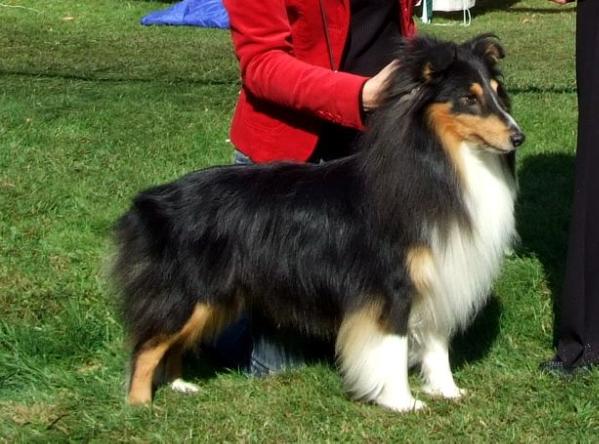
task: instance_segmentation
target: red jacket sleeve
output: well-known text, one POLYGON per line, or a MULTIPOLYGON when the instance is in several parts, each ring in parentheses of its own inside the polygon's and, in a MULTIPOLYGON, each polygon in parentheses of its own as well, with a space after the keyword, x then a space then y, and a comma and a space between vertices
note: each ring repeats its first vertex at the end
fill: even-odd
POLYGON ((284 0, 224 0, 225 5, 230 17, 232 38, 236 53, 239 60, 243 85, 246 90, 255 97, 286 107, 315 115, 323 119, 342 125, 359 129, 363 128, 361 113, 361 91, 367 77, 335 71, 303 62, 294 56, 291 41, 291 29, 284 0))

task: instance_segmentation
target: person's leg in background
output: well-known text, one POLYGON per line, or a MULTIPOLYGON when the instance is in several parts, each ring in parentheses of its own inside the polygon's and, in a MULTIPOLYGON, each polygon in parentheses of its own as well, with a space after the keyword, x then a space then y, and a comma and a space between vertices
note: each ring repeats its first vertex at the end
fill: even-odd
POLYGON ((575 189, 564 287, 558 305, 557 353, 554 359, 543 364, 543 369, 560 373, 569 373, 578 368, 599 363, 599 126, 597 121, 599 114, 599 24, 599 2, 592 0, 579 0, 577 14, 576 55, 579 112, 578 137, 575 172, 575 189))

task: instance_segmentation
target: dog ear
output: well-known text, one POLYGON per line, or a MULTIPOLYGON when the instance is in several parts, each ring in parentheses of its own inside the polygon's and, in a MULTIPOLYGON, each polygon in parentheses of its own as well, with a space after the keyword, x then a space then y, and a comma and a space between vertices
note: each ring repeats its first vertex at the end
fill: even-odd
POLYGON ((499 42, 499 37, 494 34, 489 33, 478 36, 464 44, 471 51, 476 55, 480 57, 491 67, 495 66, 499 60, 505 58, 505 51, 503 47, 499 42))
POLYGON ((421 80, 425 83, 435 83, 442 79, 444 73, 457 58, 457 46, 451 43, 443 42, 441 43, 437 43, 427 48, 423 56, 420 75, 421 80))

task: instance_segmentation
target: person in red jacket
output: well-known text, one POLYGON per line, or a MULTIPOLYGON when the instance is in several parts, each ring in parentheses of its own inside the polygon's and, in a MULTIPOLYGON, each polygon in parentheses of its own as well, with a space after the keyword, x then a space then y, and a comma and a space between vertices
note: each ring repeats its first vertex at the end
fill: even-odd
POLYGON ((392 69, 393 49, 396 40, 402 37, 411 37, 415 32, 413 18, 414 0, 264 0, 257 2, 237 0, 224 0, 224 4, 229 13, 233 45, 240 64, 242 88, 231 126, 231 140, 236 149, 253 161, 259 163, 285 160, 302 162, 310 160, 324 135, 331 127, 353 130, 364 130, 364 111, 375 106, 378 92, 392 69))
MULTIPOLYGON (((239 164, 282 161, 315 162, 330 160, 351 154, 353 141, 366 126, 366 113, 377 105, 378 94, 395 67, 394 48, 402 37, 412 37, 415 32, 413 13, 415 0, 223 0, 230 17, 233 44, 240 66, 242 87, 231 125, 231 139, 236 151, 235 162, 239 164)), ((298 365, 314 357, 332 356, 332 344, 298 337, 295 333, 282 331, 259 320, 245 318, 224 333, 215 345, 215 352, 229 364, 247 366, 253 375, 263 375, 298 365)))

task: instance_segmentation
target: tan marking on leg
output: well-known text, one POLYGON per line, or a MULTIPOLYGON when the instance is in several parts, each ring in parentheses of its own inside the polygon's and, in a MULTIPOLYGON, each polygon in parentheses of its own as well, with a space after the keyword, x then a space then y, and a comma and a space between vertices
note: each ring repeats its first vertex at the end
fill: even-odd
POLYGON ((375 342, 384 335, 380 323, 382 310, 380 304, 372 304, 346 316, 342 322, 336 340, 336 353, 338 357, 346 388, 353 398, 371 400, 375 399, 383 388, 382 383, 377 377, 370 378, 367 369, 369 365, 367 353, 371 342, 375 342))
POLYGON ((358 339, 362 333, 370 331, 378 331, 383 332, 381 321, 382 308, 381 304, 371 304, 359 310, 346 316, 343 320, 337 336, 336 351, 341 354, 351 353, 357 347, 358 339))
POLYGON ((238 319, 242 311, 242 305, 240 301, 236 301, 228 306, 220 307, 215 307, 205 327, 205 330, 202 334, 202 338, 213 339, 229 325, 238 319))
POLYGON ((134 367, 128 397, 128 404, 135 405, 150 403, 152 399, 152 383, 155 370, 164 355, 171 345, 173 341, 172 336, 171 338, 160 340, 152 340, 147 342, 138 353, 133 364, 134 367))
POLYGON ((218 308, 204 304, 197 304, 188 320, 179 332, 168 337, 154 338, 146 342, 141 348, 134 360, 133 369, 128 399, 129 404, 142 404, 150 402, 152 397, 152 382, 156 368, 166 353, 174 346, 172 360, 167 360, 166 376, 168 381, 175 374, 180 374, 180 359, 182 350, 196 343, 204 334, 214 334, 227 325, 224 321, 232 318, 224 315, 232 310, 218 308))
POLYGON ((204 332, 207 324, 213 315, 215 308, 212 306, 205 304, 197 304, 190 318, 181 330, 177 335, 177 343, 182 344, 185 349, 191 346, 204 336, 204 332))
POLYGON ((178 336, 177 341, 183 344, 184 349, 189 348, 197 344, 200 339, 212 339, 218 335, 222 330, 237 319, 241 312, 241 304, 237 301, 227 306, 209 306, 205 304, 198 304, 186 326, 182 329, 178 336))
POLYGON ((353 398, 373 402, 390 409, 398 411, 407 411, 421 409, 424 405, 412 397, 407 377, 408 367, 408 341, 407 336, 401 336, 393 333, 385 321, 381 304, 374 303, 344 317, 337 337, 336 348, 341 371, 343 375, 345 388, 353 398))
POLYGON ((237 318, 240 312, 241 305, 237 302, 228 307, 218 307, 205 304, 197 304, 188 320, 179 332, 171 336, 151 339, 143 345, 135 358, 133 364, 134 368, 129 391, 128 402, 132 404, 142 404, 151 402, 152 394, 152 382, 156 368, 167 352, 170 352, 165 365, 165 375, 167 381, 172 381, 181 376, 181 355, 184 349, 197 344, 200 339, 206 337, 213 337, 237 318))
POLYGON ((490 85, 492 89, 496 92, 497 92, 498 88, 499 85, 497 81, 493 79, 490 80, 490 85))

